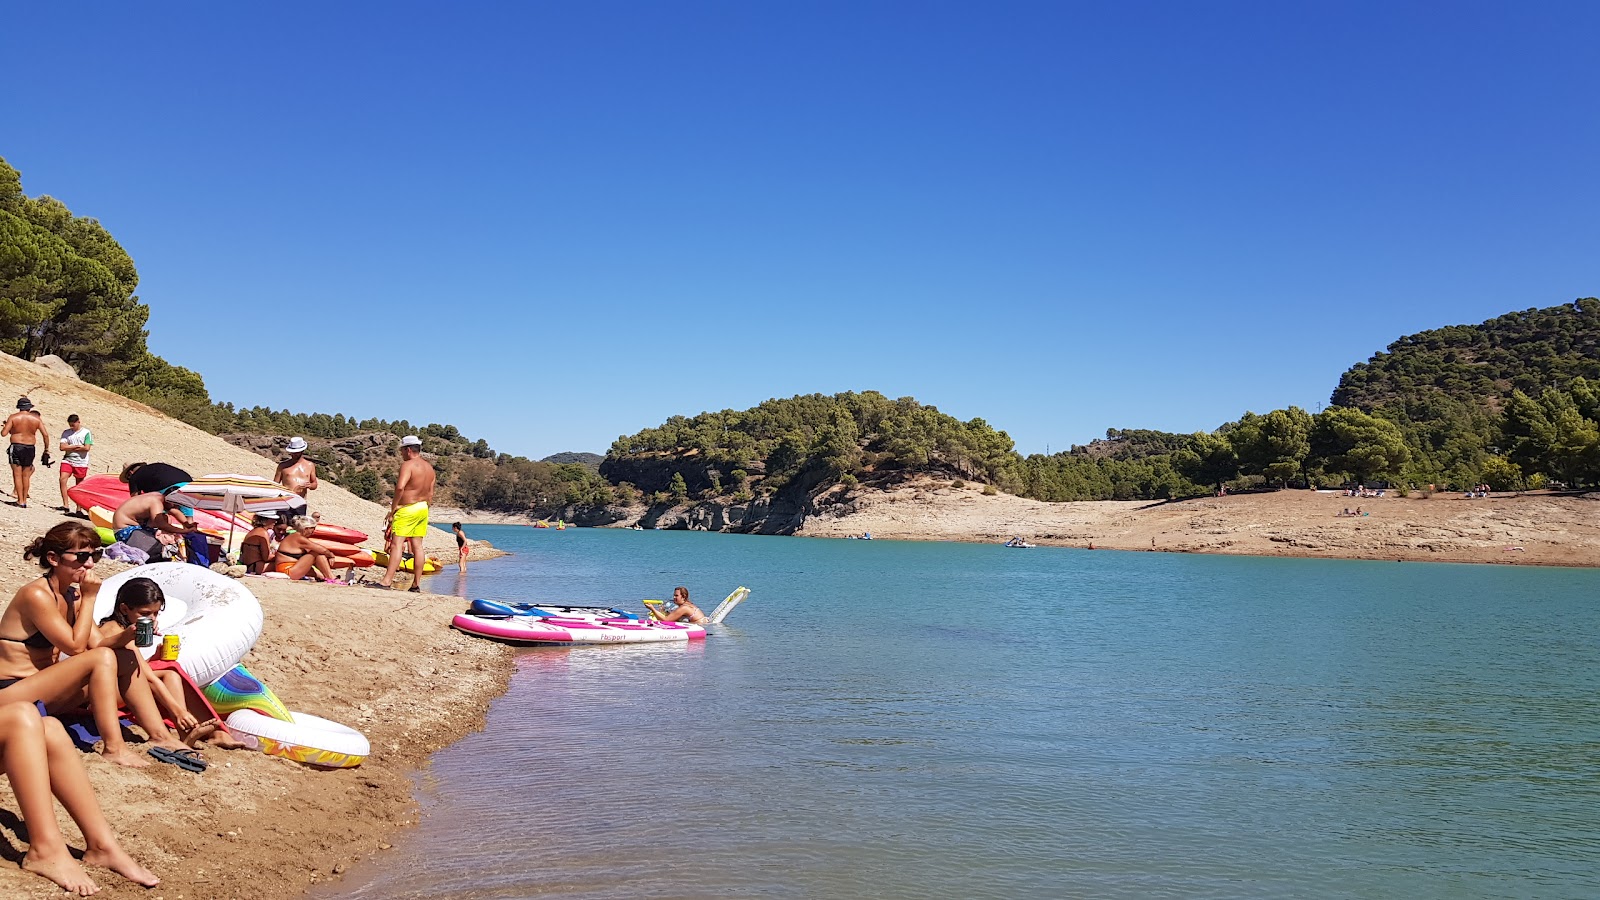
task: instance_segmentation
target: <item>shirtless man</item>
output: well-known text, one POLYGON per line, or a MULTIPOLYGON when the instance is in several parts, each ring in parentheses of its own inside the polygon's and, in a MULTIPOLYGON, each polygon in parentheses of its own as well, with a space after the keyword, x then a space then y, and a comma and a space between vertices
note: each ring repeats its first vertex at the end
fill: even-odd
POLYGON ((199 525, 184 514, 183 508, 161 493, 143 493, 132 496, 121 504, 113 514, 112 527, 116 539, 148 554, 153 562, 158 560, 157 551, 162 549, 157 532, 185 535, 195 532, 199 525), (141 533, 147 538, 138 538, 141 533))
POLYGON ((14 492, 16 499, 14 505, 27 508, 37 446, 45 431, 41 415, 34 411, 30 399, 24 396, 15 403, 17 411, 8 417, 0 431, 0 437, 8 437, 10 442, 7 448, 7 454, 13 476, 14 492))
POLYGON ((308 447, 304 438, 296 436, 290 439, 286 448, 289 457, 278 464, 274 477, 274 481, 303 498, 307 497, 308 492, 319 487, 315 463, 303 456, 308 447))
POLYGON ((421 439, 414 435, 402 437, 400 444, 401 463, 390 511, 386 519, 386 532, 389 537, 389 561, 384 575, 376 587, 390 590, 402 560, 404 547, 409 545, 413 559, 413 582, 410 591, 420 592, 420 577, 426 561, 423 545, 428 525, 429 502, 433 498, 436 474, 432 466, 421 457, 421 439))

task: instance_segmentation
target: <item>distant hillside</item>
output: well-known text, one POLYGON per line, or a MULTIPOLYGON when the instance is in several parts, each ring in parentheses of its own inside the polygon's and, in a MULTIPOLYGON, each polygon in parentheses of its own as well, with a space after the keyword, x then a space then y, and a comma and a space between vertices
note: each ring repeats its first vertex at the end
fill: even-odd
MULTIPOLYGON (((1474 325, 1449 326, 1400 338, 1383 351, 1345 371, 1332 395, 1333 405, 1362 410, 1397 423, 1414 453, 1410 471, 1417 482, 1471 483, 1503 468, 1495 460, 1507 447, 1505 414, 1516 391, 1536 398, 1549 389, 1566 392, 1579 380, 1600 381, 1600 299, 1585 298, 1566 305, 1511 313, 1474 325)), ((1548 468, 1525 455, 1522 460, 1537 470, 1548 468)))
POLYGON ((541 462, 556 464, 569 464, 580 465, 598 472, 600 464, 606 458, 600 454, 589 452, 576 452, 568 451, 553 454, 542 459, 541 462))

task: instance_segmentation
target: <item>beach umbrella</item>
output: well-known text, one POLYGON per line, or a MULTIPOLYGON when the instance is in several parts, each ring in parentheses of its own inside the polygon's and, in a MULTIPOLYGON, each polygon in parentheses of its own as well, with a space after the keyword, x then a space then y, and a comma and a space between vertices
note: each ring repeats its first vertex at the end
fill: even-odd
MULTIPOLYGON (((303 511, 307 502, 298 495, 269 480, 256 476, 233 474, 213 474, 194 479, 167 494, 168 498, 179 505, 227 513, 235 523, 239 515, 253 516, 260 513, 290 510, 303 511)), ((232 545, 234 528, 230 525, 227 547, 232 545)))

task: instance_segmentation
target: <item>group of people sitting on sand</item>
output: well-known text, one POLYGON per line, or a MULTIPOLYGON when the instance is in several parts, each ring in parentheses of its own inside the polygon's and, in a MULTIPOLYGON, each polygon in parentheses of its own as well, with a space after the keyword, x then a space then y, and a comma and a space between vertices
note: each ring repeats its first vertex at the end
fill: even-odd
POLYGON ((93 614, 102 582, 93 570, 103 553, 97 531, 82 522, 65 520, 28 544, 23 557, 40 565, 41 575, 21 587, 0 615, 0 753, 27 828, 30 843, 22 867, 50 879, 68 891, 85 897, 99 888, 69 851, 57 825, 51 801, 53 793, 80 828, 87 846, 82 861, 110 869, 148 888, 160 880, 121 849, 95 797, 74 744, 58 716, 87 719, 98 733, 99 753, 112 763, 133 768, 151 766, 151 758, 196 773, 208 766, 197 748, 205 741, 225 750, 250 746, 230 733, 176 662, 147 661, 141 648, 159 635, 140 635, 139 620, 155 621, 166 603, 160 586, 148 578, 132 578, 119 588, 109 615, 96 622, 93 614), (144 754, 131 747, 120 720, 125 711, 146 735, 144 754))
POLYGON ((1383 498, 1386 494, 1386 489, 1367 489, 1363 483, 1354 488, 1349 488, 1344 491, 1344 496, 1350 497, 1371 498, 1383 498))
POLYGON ((1353 511, 1349 508, 1343 509, 1341 513, 1337 514, 1340 517, 1360 517, 1370 515, 1370 514, 1363 511, 1361 507, 1357 506, 1353 511))
POLYGON ((332 563, 333 555, 322 544, 305 536, 316 527, 316 521, 311 516, 294 516, 288 519, 275 513, 267 512, 255 516, 252 527, 241 543, 239 561, 249 574, 259 575, 271 572, 281 572, 292 580, 301 580, 314 572, 324 583, 346 583, 334 577, 332 563), (292 524, 294 534, 289 531, 292 524))
POLYGON ((1489 484, 1476 484, 1464 494, 1465 498, 1488 498, 1491 489, 1489 484))

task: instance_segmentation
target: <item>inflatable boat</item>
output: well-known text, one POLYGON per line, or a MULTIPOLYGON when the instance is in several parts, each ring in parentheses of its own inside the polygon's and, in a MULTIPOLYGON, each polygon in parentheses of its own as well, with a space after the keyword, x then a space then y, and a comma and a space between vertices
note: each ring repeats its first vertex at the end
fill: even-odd
POLYGON ((468 611, 471 615, 488 616, 523 616, 568 618, 621 619, 638 619, 639 615, 611 607, 555 605, 551 604, 509 603, 479 598, 473 601, 468 611))
POLYGON ((513 643, 530 644, 603 644, 648 643, 699 640, 705 639, 706 631, 702 626, 674 623, 645 622, 636 619, 614 618, 609 619, 523 616, 489 616, 462 614, 454 616, 452 626, 466 633, 513 643))

